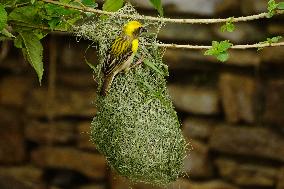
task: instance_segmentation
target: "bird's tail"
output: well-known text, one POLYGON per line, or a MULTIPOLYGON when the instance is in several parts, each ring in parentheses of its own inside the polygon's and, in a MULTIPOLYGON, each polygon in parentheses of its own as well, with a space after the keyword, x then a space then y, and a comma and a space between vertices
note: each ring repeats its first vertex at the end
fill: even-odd
POLYGON ((104 80, 100 93, 101 96, 106 96, 108 93, 110 89, 112 82, 114 78, 114 74, 109 74, 111 75, 105 76, 104 80))

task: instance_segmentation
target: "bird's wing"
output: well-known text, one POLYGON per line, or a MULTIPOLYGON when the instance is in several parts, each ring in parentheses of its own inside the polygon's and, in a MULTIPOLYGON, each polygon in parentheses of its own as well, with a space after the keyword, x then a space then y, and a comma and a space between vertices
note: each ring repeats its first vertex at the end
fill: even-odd
POLYGON ((131 43, 128 39, 120 37, 118 37, 113 43, 111 47, 108 52, 105 63, 104 64, 103 71, 105 75, 108 75, 117 69, 124 61, 128 59, 129 56, 133 53, 131 47, 131 43))

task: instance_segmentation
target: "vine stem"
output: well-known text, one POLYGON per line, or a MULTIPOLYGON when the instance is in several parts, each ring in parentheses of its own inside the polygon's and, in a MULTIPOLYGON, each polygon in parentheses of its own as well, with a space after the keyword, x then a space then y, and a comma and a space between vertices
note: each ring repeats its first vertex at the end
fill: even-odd
MULTIPOLYGON (((216 23, 237 22, 243 22, 255 20, 269 17, 269 13, 260 13, 260 14, 238 17, 234 18, 234 17, 227 18, 209 19, 183 19, 165 18, 161 17, 143 16, 136 16, 125 14, 120 14, 120 17, 125 18, 131 18, 141 20, 156 21, 168 23, 189 24, 211 24, 216 23)), ((118 14, 114 12, 110 12, 92 8, 87 7, 83 7, 67 4, 52 0, 41 0, 44 2, 58 5, 63 6, 66 8, 69 8, 82 11, 84 12, 88 12, 98 14, 111 15, 118 14)), ((279 10, 281 11, 277 11, 277 14, 284 14, 284 11, 279 10)))
MULTIPOLYGON (((231 49, 251 49, 258 48, 271 47, 284 46, 284 42, 280 42, 276 43, 258 43, 254 44, 238 45, 234 45, 229 48, 231 49)), ((161 44, 156 44, 160 47, 170 48, 179 49, 209 49, 213 46, 209 46, 191 45, 183 45, 171 44, 167 44, 159 43, 161 44)))
MULTIPOLYGON (((246 44, 247 45, 233 45, 229 48, 232 49, 249 49, 260 48, 271 47, 284 46, 284 42, 270 43, 267 42, 267 43, 246 44)), ((183 49, 191 49, 196 50, 209 49, 213 46, 194 45, 186 45, 172 44, 158 43, 157 46, 166 48, 183 49)), ((28 25, 16 23, 12 23, 12 25, 18 25, 23 27, 39 29, 45 30, 49 30, 50 32, 50 28, 43 26, 28 25)), ((59 30, 55 29, 51 31, 63 33, 67 33, 69 31, 63 30, 59 30)))

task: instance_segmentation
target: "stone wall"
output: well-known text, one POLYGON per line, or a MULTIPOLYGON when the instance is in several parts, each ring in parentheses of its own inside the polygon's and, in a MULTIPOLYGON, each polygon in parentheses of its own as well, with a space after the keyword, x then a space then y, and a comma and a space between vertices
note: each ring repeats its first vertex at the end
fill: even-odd
MULTIPOLYGON (((284 189, 284 51, 283 47, 268 48, 258 52, 253 50, 239 51, 231 51, 231 57, 227 63, 217 62, 214 58, 203 56, 201 51, 167 50, 164 59, 170 69, 169 83, 168 87, 182 123, 182 128, 192 147, 190 154, 185 161, 184 171, 188 174, 171 185, 169 189, 252 189, 256 188, 273 189, 284 189)), ((35 73, 17 50, 11 47, 8 55, 0 64, 0 189, 123 189, 131 187, 135 189, 146 189, 155 187, 139 184, 132 184, 112 172, 108 167, 104 157, 97 152, 95 146, 89 142, 89 129, 92 118, 96 113, 96 109, 92 102, 96 96, 96 86, 89 68, 83 61, 88 42, 81 40, 79 44, 74 37, 55 33, 44 41, 45 50, 45 76, 43 86, 39 86, 35 73), (55 84, 48 87, 48 81, 55 84), (56 47, 57 51, 49 50, 56 47)), ((210 44, 212 40, 228 39, 237 44, 263 41, 266 37, 284 34, 283 16, 268 20, 262 20, 255 22, 237 24, 237 30, 234 34, 220 33, 218 25, 167 25, 159 36, 162 41, 199 44, 210 44)), ((232 16, 252 14, 265 10, 266 1, 258 0, 216 0, 212 1, 194 0, 190 1, 180 0, 165 0, 166 14, 177 17, 207 17, 232 16)), ((96 63, 95 48, 87 50, 86 58, 90 61, 96 63)), ((149 5, 136 0, 138 6, 148 9, 149 5)), ((146 13, 154 13, 147 9, 146 13)))

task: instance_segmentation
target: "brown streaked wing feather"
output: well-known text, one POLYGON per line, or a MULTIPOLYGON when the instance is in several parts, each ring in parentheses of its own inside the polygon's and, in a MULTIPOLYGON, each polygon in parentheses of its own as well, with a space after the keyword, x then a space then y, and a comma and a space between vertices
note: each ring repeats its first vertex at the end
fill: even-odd
POLYGON ((130 56, 131 56, 132 52, 131 47, 131 42, 127 43, 127 39, 124 39, 118 42, 122 44, 117 44, 118 43, 116 39, 116 42, 115 40, 112 46, 109 50, 108 52, 109 52, 105 62, 104 64, 103 71, 105 75, 109 75, 111 73, 117 68, 130 56), (121 47, 123 42, 124 43, 126 44, 126 45, 123 51, 119 51, 119 53, 117 54, 113 51, 117 49, 112 48, 114 44, 118 47, 120 46, 121 47))

